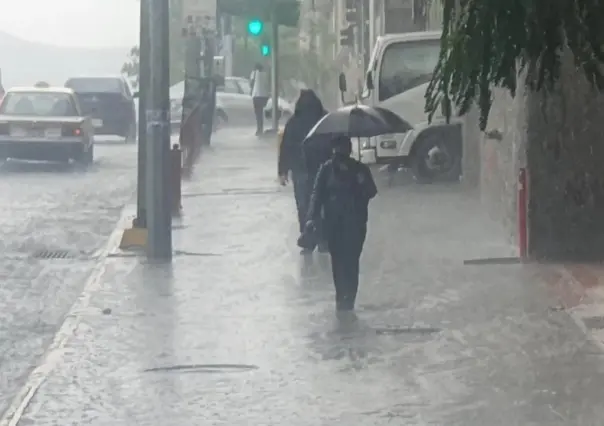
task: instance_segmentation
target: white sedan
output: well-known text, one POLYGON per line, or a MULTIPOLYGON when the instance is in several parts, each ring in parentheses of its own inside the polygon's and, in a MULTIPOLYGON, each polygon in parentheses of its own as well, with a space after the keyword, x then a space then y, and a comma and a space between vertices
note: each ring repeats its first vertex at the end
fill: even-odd
MULTIPOLYGON (((226 77, 224 86, 218 88, 217 93, 216 118, 215 120, 217 129, 227 123, 231 125, 252 125, 255 123, 251 93, 251 86, 248 79, 239 77, 226 77)), ((182 111, 182 99, 184 92, 184 80, 170 87, 170 96, 172 107, 171 115, 173 128, 177 126, 180 122, 182 111)), ((281 120, 286 120, 293 115, 293 106, 283 98, 279 98, 279 105, 281 120)), ((272 102, 269 98, 265 111, 265 116, 268 120, 272 114, 272 102)))

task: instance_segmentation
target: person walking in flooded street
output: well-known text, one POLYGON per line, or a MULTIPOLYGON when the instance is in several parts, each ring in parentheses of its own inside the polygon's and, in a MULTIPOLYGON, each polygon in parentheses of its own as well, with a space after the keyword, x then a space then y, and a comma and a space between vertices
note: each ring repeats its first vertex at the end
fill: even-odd
MULTIPOLYGON (((314 126, 326 113, 320 100, 313 90, 302 89, 296 103, 293 116, 289 119, 284 128, 278 162, 278 174, 281 185, 287 185, 289 173, 291 172, 294 190, 299 228, 300 232, 304 231, 312 186, 314 179, 314 171, 310 176, 304 153, 304 141, 308 133, 314 126)), ((303 253, 311 253, 314 249, 314 245, 303 249, 303 253)))
POLYGON ((269 77, 261 63, 256 64, 254 69, 250 76, 250 80, 252 85, 252 93, 251 93, 256 124, 256 136, 261 136, 264 132, 264 109, 268 102, 270 94, 269 83, 269 77))
POLYGON ((332 271, 335 289, 336 311, 353 311, 359 284, 359 262, 367 232, 368 212, 369 203, 378 193, 374 180, 368 167, 351 157, 352 143, 348 136, 339 136, 332 142, 333 152, 332 158, 322 165, 318 172, 311 197, 307 223, 303 232, 311 233, 321 215, 321 209, 324 209, 324 231, 331 257, 332 271))

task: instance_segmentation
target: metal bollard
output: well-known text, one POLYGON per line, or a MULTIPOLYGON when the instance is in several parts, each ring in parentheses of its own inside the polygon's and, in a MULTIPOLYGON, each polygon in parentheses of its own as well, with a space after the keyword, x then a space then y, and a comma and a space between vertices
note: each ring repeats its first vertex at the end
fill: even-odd
POLYGON ((181 202, 182 196, 182 152, 178 144, 174 144, 170 153, 171 163, 171 184, 172 188, 171 195, 171 211, 173 217, 181 217, 182 206, 181 202))
POLYGON ((279 158, 281 153, 281 149, 283 140, 283 133, 284 133, 282 129, 279 129, 277 133, 277 157, 279 158))
POLYGON ((527 172, 525 168, 521 168, 519 171, 518 180, 518 197, 517 201, 518 217, 518 234, 519 256, 522 262, 527 261, 528 255, 528 226, 527 222, 528 208, 528 183, 527 172))

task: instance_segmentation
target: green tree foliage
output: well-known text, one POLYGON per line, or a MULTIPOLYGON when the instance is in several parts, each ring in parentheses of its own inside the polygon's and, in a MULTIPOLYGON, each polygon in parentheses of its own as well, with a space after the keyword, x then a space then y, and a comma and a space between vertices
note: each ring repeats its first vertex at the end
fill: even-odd
MULTIPOLYGON (((184 52, 185 46, 182 35, 182 0, 170 0, 170 54, 171 58, 170 65, 170 79, 172 84, 181 81, 184 77, 184 52)), ((121 71, 125 74, 138 80, 140 62, 140 51, 139 46, 134 46, 129 52, 127 60, 123 65, 121 71)))
POLYGON ((126 75, 130 77, 134 77, 136 82, 136 87, 140 83, 138 78, 140 67, 140 51, 139 46, 135 46, 130 49, 127 61, 122 65, 121 72, 126 75))
POLYGON ((480 129, 485 130, 492 101, 492 86, 506 88, 515 96, 517 72, 526 70, 526 83, 531 90, 552 89, 559 78, 561 55, 568 50, 573 54, 576 66, 585 74, 588 81, 598 90, 604 89, 604 76, 601 65, 604 61, 604 2, 593 0, 443 0, 443 32, 441 40, 441 54, 432 79, 426 93, 426 109, 431 119, 435 112, 441 108, 448 119, 454 106, 462 116, 476 101, 480 112, 480 129))

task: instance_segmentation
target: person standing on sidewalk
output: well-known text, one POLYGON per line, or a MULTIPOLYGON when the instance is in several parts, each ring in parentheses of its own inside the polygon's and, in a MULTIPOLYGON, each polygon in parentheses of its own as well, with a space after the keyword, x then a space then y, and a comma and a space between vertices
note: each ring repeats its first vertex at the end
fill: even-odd
MULTIPOLYGON (((309 132, 314 126, 326 113, 320 100, 313 90, 302 89, 296 103, 293 116, 289 119, 284 128, 278 162, 278 174, 281 185, 287 185, 290 170, 292 175, 299 227, 300 233, 304 230, 312 186, 314 179, 314 171, 310 175, 306 162, 304 152, 304 141, 309 132)), ((312 252, 315 247, 307 247, 303 252, 312 252)))
POLYGON ((341 136, 332 141, 333 157, 322 165, 318 172, 313 190, 308 213, 308 219, 303 233, 312 233, 316 223, 320 218, 322 208, 324 212, 324 230, 331 256, 332 271, 336 297, 336 311, 353 311, 359 283, 359 262, 367 232, 368 210, 369 201, 377 195, 377 188, 368 167, 350 156, 352 152, 352 143, 349 137, 341 136))
POLYGON ((252 86, 252 98, 257 130, 256 131, 256 136, 261 136, 264 132, 264 109, 267 105, 270 94, 268 73, 266 72, 261 64, 257 63, 250 77, 250 79, 252 86))

